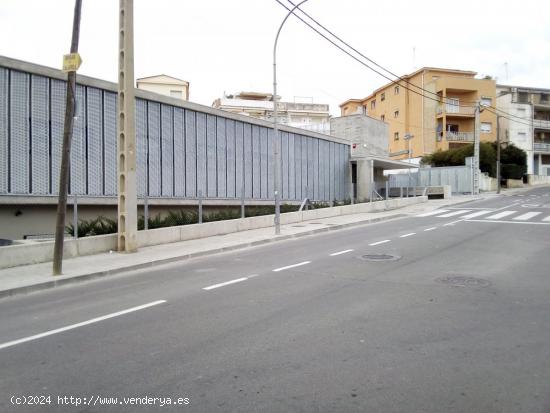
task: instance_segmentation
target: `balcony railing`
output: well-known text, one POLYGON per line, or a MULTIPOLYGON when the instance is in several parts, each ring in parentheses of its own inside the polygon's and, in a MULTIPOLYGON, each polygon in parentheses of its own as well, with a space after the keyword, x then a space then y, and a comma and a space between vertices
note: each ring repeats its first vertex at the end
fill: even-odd
POLYGON ((474 133, 472 132, 455 132, 447 131, 446 133, 446 137, 447 141, 456 141, 469 142, 473 142, 474 140, 474 133))
POLYGON ((536 128, 546 129, 550 129, 550 121, 548 120, 544 120, 534 119, 533 122, 533 126, 536 128))
POLYGON ((472 107, 455 105, 450 103, 445 104, 439 104, 437 111, 438 115, 445 113, 447 115, 460 115, 473 116, 475 109, 472 107))
POLYGON ((546 152, 550 153, 550 143, 545 143, 535 142, 534 145, 534 150, 538 152, 546 152))

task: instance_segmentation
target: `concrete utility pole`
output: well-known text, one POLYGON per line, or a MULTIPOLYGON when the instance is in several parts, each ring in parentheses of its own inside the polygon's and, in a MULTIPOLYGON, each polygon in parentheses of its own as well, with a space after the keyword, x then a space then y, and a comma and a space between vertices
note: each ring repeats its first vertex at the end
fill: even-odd
MULTIPOLYGON (((58 275, 62 274, 63 247, 65 232, 65 223, 67 199, 69 176, 69 167, 72 136, 75 108, 76 70, 79 64, 77 64, 73 70, 69 70, 68 74, 65 115, 59 183, 59 190, 57 211, 55 239, 53 258, 53 275, 58 275)), ((78 51, 82 0, 75 0, 71 46, 70 51, 71 55, 77 55, 78 51)))
POLYGON ((480 103, 478 100, 475 105, 475 116, 474 147, 473 170, 473 177, 472 175, 473 183, 473 193, 477 195, 479 192, 479 170, 480 132, 480 103))
POLYGON ((501 188, 501 153, 500 132, 500 116, 501 115, 497 114, 497 154, 496 167, 497 189, 497 194, 500 194, 501 188))
POLYGON ((282 28, 290 15, 293 14, 294 10, 304 3, 309 0, 303 0, 292 8, 287 14, 279 26, 274 42, 273 51, 273 126, 274 134, 273 143, 274 165, 274 190, 275 212, 274 222, 276 235, 280 235, 280 189, 279 191, 280 183, 280 172, 281 170, 280 166, 279 145, 278 122, 277 91, 277 78, 276 55, 278 39, 282 28))
POLYGON ((134 69, 133 0, 120 0, 119 21, 119 63, 118 86, 118 143, 117 147, 118 153, 118 251, 131 252, 137 251, 137 201, 136 178, 136 147, 135 124, 134 69))

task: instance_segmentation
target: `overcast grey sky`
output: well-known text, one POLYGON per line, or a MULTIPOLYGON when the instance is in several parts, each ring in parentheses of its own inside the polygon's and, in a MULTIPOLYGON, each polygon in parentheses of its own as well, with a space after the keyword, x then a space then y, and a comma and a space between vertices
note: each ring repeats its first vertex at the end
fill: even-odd
MULTIPOLYGON (((502 83, 550 88, 550 2, 541 0, 505 1, 488 0, 426 1, 309 0, 302 8, 357 49, 397 74, 402 75, 422 66, 432 66, 473 70, 482 75, 495 76, 502 83), (508 61, 508 79, 504 63, 508 61), (413 47, 417 49, 413 63, 413 47)), ((286 12, 275 0, 135 0, 135 76, 140 77, 163 73, 188 80, 190 84, 190 100, 208 105, 225 92, 272 91, 272 47, 276 30, 286 12)), ((387 81, 346 56, 294 18, 290 18, 281 35, 278 54, 279 93, 284 100, 293 100, 295 96, 312 97, 316 102, 330 103, 332 115, 339 115, 338 104, 351 97, 364 97, 387 81)), ((62 56, 69 51, 74 0, 0 0, 0 54, 49 66, 60 68, 62 56)), ((116 79, 117 59, 118 0, 83 0, 80 52, 84 61, 78 73, 112 81, 116 79)))

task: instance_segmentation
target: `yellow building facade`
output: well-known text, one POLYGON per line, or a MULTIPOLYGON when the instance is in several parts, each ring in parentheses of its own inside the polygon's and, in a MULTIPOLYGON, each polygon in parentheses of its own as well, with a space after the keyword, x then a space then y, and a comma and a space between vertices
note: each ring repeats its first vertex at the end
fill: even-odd
MULTIPOLYGON (((441 150, 459 147, 474 140, 475 102, 480 101, 482 105, 496 106, 496 82, 491 79, 475 79, 476 72, 459 70, 424 67, 376 90, 364 99, 350 99, 340 105, 342 116, 363 113, 386 122, 389 124, 388 149, 392 159, 405 159, 409 157, 406 135, 412 135, 410 142, 412 159, 441 150)), ((496 115, 488 110, 483 110, 480 115, 480 139, 482 141, 496 141, 496 115)))

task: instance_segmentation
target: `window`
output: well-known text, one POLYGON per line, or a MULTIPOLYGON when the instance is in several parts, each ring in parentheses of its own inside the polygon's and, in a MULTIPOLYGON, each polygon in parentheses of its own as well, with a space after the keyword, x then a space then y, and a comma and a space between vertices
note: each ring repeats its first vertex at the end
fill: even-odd
POLYGON ((492 123, 490 122, 482 122, 481 125, 481 132, 484 133, 491 133, 492 129, 492 123))
POLYGON ((394 118, 398 118, 399 116, 399 110, 395 110, 397 111, 394 111, 394 118))
POLYGON ((394 140, 399 140, 399 132, 395 132, 394 135, 394 140))
POLYGON ((376 105, 376 101, 374 100, 372 100, 371 103, 371 110, 375 109, 376 105))
POLYGON ((384 101, 385 99, 385 93, 382 93, 381 96, 381 101, 384 101))
POLYGON ((492 104, 492 98, 488 97, 482 97, 481 100, 481 105, 484 106, 491 106, 492 104))
POLYGON ((380 117, 381 120, 384 121, 385 121, 385 116, 383 113, 380 117))
POLYGON ((394 89, 394 94, 397 95, 399 94, 399 86, 395 86, 394 89))
POLYGON ((170 90, 170 96, 175 98, 182 99, 183 97, 182 91, 178 90, 170 90))

